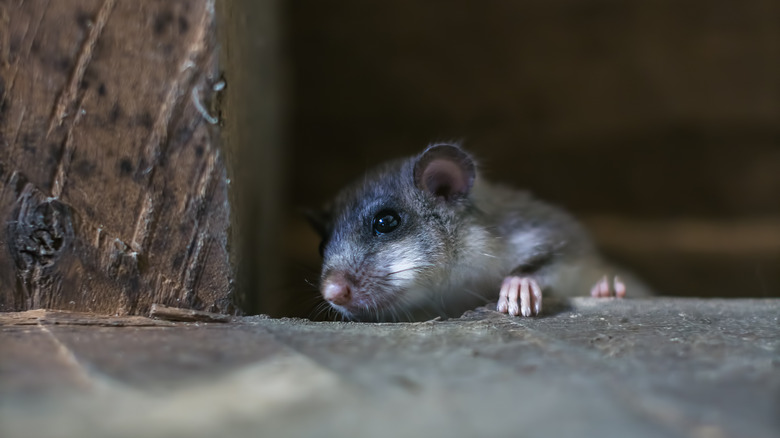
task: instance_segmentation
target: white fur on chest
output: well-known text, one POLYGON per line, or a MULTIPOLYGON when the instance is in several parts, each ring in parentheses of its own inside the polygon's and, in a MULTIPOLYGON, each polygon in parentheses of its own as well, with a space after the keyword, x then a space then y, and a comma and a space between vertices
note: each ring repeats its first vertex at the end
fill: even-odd
POLYGON ((453 264, 450 274, 448 288, 456 290, 460 288, 471 288, 494 283, 498 285, 512 263, 507 256, 507 242, 499 236, 494 236, 482 227, 478 226, 472 226, 468 230, 457 261, 453 264))
POLYGON ((545 243, 545 240, 539 230, 520 230, 512 233, 507 237, 508 245, 505 257, 511 258, 514 263, 513 268, 518 266, 537 255, 545 243))

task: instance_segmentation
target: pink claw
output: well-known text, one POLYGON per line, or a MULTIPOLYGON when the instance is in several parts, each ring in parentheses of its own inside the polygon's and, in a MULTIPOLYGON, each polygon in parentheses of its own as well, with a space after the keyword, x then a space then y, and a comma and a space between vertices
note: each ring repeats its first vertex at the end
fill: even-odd
POLYGON ((614 277, 611 286, 606 274, 591 288, 590 293, 591 297, 604 298, 614 297, 621 298, 625 298, 627 291, 625 283, 617 276, 614 277))
POLYGON ((615 276, 613 280, 613 284, 616 297, 619 298, 624 298, 626 295, 626 286, 621 279, 620 280, 618 276, 615 276))
POLYGON ((515 316, 521 315, 526 317, 540 314, 542 306, 542 292, 540 287, 536 281, 530 277, 509 276, 504 279, 501 286, 497 308, 497 312, 506 313, 515 316))

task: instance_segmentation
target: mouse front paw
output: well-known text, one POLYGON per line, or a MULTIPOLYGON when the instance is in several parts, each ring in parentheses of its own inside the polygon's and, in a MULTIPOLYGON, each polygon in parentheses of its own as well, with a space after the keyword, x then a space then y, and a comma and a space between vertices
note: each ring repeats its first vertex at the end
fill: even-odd
POLYGON ((497 306, 497 311, 503 313, 507 313, 514 316, 521 315, 526 317, 540 314, 542 306, 542 292, 540 287, 536 281, 531 277, 510 276, 505 278, 502 284, 499 298, 497 306))
POLYGON ((626 295, 626 285, 618 276, 614 276, 612 283, 605 274, 591 289, 590 294, 592 297, 603 298, 615 297, 620 298, 624 298, 626 295))

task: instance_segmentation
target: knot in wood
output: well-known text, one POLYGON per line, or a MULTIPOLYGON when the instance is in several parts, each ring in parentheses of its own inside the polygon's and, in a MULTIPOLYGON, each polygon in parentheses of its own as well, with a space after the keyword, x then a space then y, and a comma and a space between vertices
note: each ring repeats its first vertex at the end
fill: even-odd
POLYGON ((15 211, 15 219, 10 221, 7 229, 9 246, 13 259, 20 270, 26 271, 31 269, 35 266, 46 267, 53 265, 59 255, 71 242, 73 235, 71 212, 67 205, 54 198, 46 198, 36 189, 28 183, 17 200, 18 207, 15 211))

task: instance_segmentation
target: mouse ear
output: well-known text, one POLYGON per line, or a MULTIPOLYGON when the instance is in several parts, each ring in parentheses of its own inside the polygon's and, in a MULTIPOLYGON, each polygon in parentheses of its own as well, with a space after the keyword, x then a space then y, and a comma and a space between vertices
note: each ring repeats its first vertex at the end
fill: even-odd
POLYGON ((328 235, 331 221, 331 213, 327 210, 322 210, 304 209, 303 213, 308 222, 321 238, 325 239, 328 235))
POLYGON ((447 201, 467 196, 473 185, 476 174, 476 166, 471 156, 454 144, 435 144, 428 147, 418 158, 414 167, 414 182, 417 188, 432 194, 447 201))

